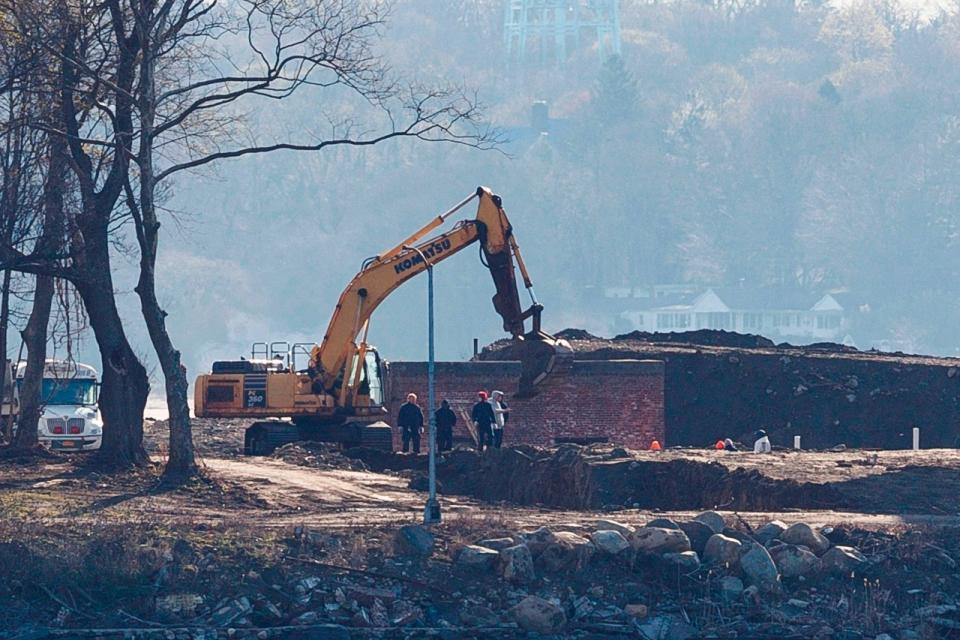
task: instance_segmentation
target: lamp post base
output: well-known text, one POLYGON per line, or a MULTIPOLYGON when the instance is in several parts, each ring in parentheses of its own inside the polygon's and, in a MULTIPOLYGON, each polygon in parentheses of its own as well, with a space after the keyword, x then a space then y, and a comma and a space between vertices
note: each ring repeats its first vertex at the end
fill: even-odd
POLYGON ((441 511, 439 502, 435 499, 431 499, 426 502, 424 513, 424 525, 439 524, 441 521, 441 511))

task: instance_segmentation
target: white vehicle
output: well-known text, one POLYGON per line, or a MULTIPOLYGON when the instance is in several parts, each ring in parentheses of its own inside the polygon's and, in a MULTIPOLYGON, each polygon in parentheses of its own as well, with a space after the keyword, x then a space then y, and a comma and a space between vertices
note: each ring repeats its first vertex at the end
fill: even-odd
MULTIPOLYGON (((45 364, 42 383, 42 413, 38 425, 38 438, 40 443, 54 450, 94 450, 100 448, 102 439, 102 419, 97 405, 99 385, 96 369, 88 365, 71 361, 47 360, 45 364)), ((19 393, 26 367, 26 362, 19 362, 16 367, 15 406, 19 405, 19 393)))

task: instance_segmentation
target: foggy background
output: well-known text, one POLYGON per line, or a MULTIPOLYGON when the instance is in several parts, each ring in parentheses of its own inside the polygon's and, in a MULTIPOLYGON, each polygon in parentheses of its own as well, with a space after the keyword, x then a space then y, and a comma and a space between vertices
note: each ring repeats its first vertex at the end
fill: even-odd
MULTIPOLYGON (((190 380, 216 360, 248 355, 253 340, 320 341, 338 296, 366 258, 388 248, 482 184, 501 195, 544 308, 545 330, 579 327, 601 335, 682 328, 656 325, 659 307, 691 304, 708 291, 761 317, 754 332, 797 343, 827 339, 867 348, 960 356, 960 19, 952 8, 891 2, 799 3, 777 0, 730 2, 620 2, 620 56, 606 56, 598 42, 584 42, 560 62, 507 53, 504 29, 506 3, 498 0, 395 0, 381 48, 394 70, 414 78, 449 80, 477 90, 490 122, 507 140, 498 151, 404 141, 363 149, 276 154, 224 162, 214 171, 179 180, 167 204, 157 281, 173 339, 183 353, 190 380), (827 293, 839 307, 836 324, 786 339, 770 324, 822 301, 827 293)), ((483 344, 504 336, 491 303, 494 287, 473 246, 436 267, 438 360, 467 359, 475 336, 483 344)), ((420 275, 393 294, 372 317, 370 340, 387 360, 426 359, 426 278, 420 275)), ((327 132, 330 113, 348 113, 353 103, 306 92, 243 114, 251 131, 327 132)), ((159 393, 161 383, 134 293, 136 255, 117 253, 122 312, 159 393)), ((81 358, 100 367, 92 335, 82 343, 81 358)))

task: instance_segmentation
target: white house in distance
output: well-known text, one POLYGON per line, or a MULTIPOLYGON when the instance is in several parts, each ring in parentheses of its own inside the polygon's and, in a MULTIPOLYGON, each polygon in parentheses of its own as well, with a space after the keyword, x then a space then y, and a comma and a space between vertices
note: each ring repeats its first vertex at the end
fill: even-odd
POLYGON ((620 319, 636 330, 651 332, 678 332, 705 329, 712 329, 764 335, 776 341, 811 342, 829 341, 851 344, 848 318, 844 308, 833 294, 827 293, 817 295, 796 291, 747 289, 741 287, 697 289, 683 285, 667 285, 653 287, 608 289, 605 293, 607 298, 621 298, 627 310, 620 312, 620 319))

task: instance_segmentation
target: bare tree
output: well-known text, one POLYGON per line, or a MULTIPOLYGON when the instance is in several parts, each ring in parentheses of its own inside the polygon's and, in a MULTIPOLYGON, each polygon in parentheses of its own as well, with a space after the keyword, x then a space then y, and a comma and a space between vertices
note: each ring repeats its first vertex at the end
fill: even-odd
POLYGON ((456 89, 420 89, 398 85, 373 50, 385 17, 383 6, 342 0, 310 0, 293 4, 279 0, 243 0, 230 4, 200 0, 131 0, 132 30, 141 51, 136 91, 138 148, 134 158, 138 188, 128 185, 127 200, 134 218, 141 255, 137 291, 148 330, 163 371, 170 418, 169 474, 189 474, 195 469, 187 394, 187 373, 165 325, 165 314, 156 296, 156 265, 160 225, 157 189, 179 173, 230 158, 287 150, 314 151, 337 145, 369 146, 394 138, 408 137, 485 147, 495 142, 492 135, 478 127, 479 111, 475 99, 456 89), (292 140, 247 134, 242 140, 235 125, 240 114, 255 103, 282 100, 305 88, 316 92, 346 89, 366 107, 369 119, 364 127, 349 119, 333 121, 326 134, 300 132, 292 140))
POLYGON ((0 258, 6 267, 25 272, 70 280, 83 300, 101 354, 103 377, 100 405, 105 425, 100 455, 112 465, 124 466, 141 463, 148 459, 142 445, 142 418, 149 387, 146 371, 128 341, 116 304, 112 277, 110 248, 116 229, 115 207, 128 179, 134 103, 132 93, 136 75, 137 41, 127 30, 115 4, 88 0, 48 3, 37 0, 0 0, 2 23, 18 41, 26 42, 43 53, 30 69, 31 89, 46 105, 54 105, 29 124, 36 129, 64 141, 73 182, 78 192, 79 209, 64 226, 69 243, 39 242, 30 250, 8 245, 0 247, 0 258))

